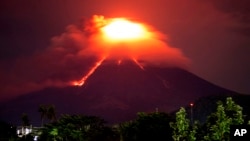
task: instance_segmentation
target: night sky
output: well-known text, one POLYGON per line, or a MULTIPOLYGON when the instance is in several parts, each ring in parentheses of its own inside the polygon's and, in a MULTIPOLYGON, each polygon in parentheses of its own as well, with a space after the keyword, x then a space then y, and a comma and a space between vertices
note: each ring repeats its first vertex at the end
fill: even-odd
MULTIPOLYGON (((191 62, 188 68, 189 71, 215 84, 240 93, 250 94, 250 59, 249 55, 250 51, 250 0, 174 0, 119 0, 51 0, 47 1, 43 0, 0 0, 0 63, 1 67, 0 72, 0 99, 15 97, 21 93, 37 90, 46 80, 46 87, 60 79, 69 79, 67 71, 76 75, 76 78, 83 75, 88 63, 95 59, 90 57, 82 58, 73 57, 68 54, 74 55, 78 48, 73 48, 66 53, 56 54, 50 52, 51 46, 80 46, 77 35, 71 33, 76 31, 75 26, 81 26, 83 22, 95 15, 102 15, 109 18, 118 17, 126 17, 140 21, 149 25, 167 36, 167 44, 180 50, 191 62), (69 35, 75 40, 67 40, 69 35), (54 80, 53 82, 48 81, 47 77, 54 80), (24 82, 28 85, 23 86, 24 82), (64 55, 61 57, 57 56, 64 55)), ((58 82, 58 86, 63 85, 58 82)))

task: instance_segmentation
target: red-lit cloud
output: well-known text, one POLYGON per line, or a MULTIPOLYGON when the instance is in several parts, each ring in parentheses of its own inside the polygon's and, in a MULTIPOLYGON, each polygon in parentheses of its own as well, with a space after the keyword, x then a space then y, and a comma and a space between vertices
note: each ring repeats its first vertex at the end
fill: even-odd
POLYGON ((80 80, 94 66, 96 62, 105 56, 106 58, 119 60, 126 59, 135 59, 142 65, 155 65, 163 67, 179 67, 186 68, 189 63, 189 59, 185 57, 179 49, 169 46, 164 40, 163 35, 142 23, 138 23, 145 27, 145 35, 141 38, 137 40, 122 41, 116 42, 107 39, 103 32, 103 28, 113 19, 106 19, 102 16, 94 16, 89 20, 84 21, 80 24, 76 25, 69 25, 64 33, 51 39, 51 45, 44 50, 36 53, 31 56, 20 58, 14 63, 15 65, 6 72, 1 72, 1 74, 11 74, 3 77, 1 83, 2 86, 0 92, 2 93, 1 97, 5 99, 8 95, 13 95, 21 93, 25 93, 51 86, 62 87, 70 85, 71 81, 80 80))
POLYGON ((105 31, 107 26, 111 30, 109 25, 113 25, 113 19, 103 19, 104 22, 100 21, 103 17, 96 17, 100 22, 104 24, 103 26, 100 26, 100 34, 99 34, 93 38, 94 42, 90 46, 99 50, 101 55, 105 54, 108 58, 115 59, 128 59, 135 58, 145 65, 157 65, 163 67, 177 67, 186 68, 189 63, 189 59, 185 57, 179 49, 169 46, 166 42, 166 36, 162 34, 145 24, 135 21, 128 21, 130 20, 120 18, 121 20, 121 25, 117 25, 120 19, 114 19, 115 26, 113 30, 120 30, 116 28, 121 28, 121 31, 110 31, 115 35, 110 35, 105 31), (125 20, 128 22, 133 25, 126 25, 125 20), (117 36, 115 37, 109 37, 111 36, 117 36), (129 37, 125 37, 129 35, 129 37))

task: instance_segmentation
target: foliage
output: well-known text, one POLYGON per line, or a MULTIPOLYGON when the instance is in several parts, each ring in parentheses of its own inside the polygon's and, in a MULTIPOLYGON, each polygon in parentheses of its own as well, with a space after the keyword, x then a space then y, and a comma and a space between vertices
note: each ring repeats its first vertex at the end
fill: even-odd
POLYGON ((171 130, 169 124, 169 123, 172 119, 171 118, 168 114, 164 113, 160 113, 158 112, 146 114, 141 112, 142 113, 138 113, 137 118, 136 120, 122 123, 121 125, 120 123, 120 132, 123 141, 143 141, 147 140, 162 141, 170 140, 171 138, 171 130))
POLYGON ((229 140, 230 126, 233 125, 239 125, 244 123, 244 117, 242 113, 243 110, 241 106, 237 105, 232 99, 231 97, 228 97, 224 103, 220 101, 217 102, 217 108, 216 112, 211 114, 207 119, 207 122, 203 125, 202 126, 196 122, 195 123, 195 124, 191 126, 190 123, 189 119, 185 118, 187 114, 184 108, 180 108, 180 109, 176 114, 176 120, 175 122, 171 122, 170 125, 173 130, 173 134, 172 136, 175 141, 191 141, 200 140, 225 141, 229 140))
POLYGON ((238 125, 243 124, 244 120, 242 112, 243 109, 233 101, 231 97, 228 97, 225 104, 220 101, 217 104, 217 110, 216 112, 211 114, 208 118, 208 120, 206 124, 207 129, 206 132, 207 133, 204 137, 205 140, 212 140, 217 141, 215 140, 221 141, 225 141, 229 140, 230 126, 231 125, 238 125))
POLYGON ((45 139, 50 140, 54 140, 83 141, 85 141, 104 140, 108 138, 108 136, 113 136, 113 132, 107 127, 104 126, 104 120, 100 118, 93 116, 72 115, 63 115, 57 122, 51 123, 45 126, 42 137, 41 137, 44 141, 45 139))
POLYGON ((190 124, 190 120, 186 118, 187 114, 185 109, 182 106, 179 111, 176 114, 176 121, 174 122, 170 122, 170 126, 173 130, 173 134, 172 137, 174 141, 195 141, 196 139, 195 134, 196 136, 197 125, 196 125, 197 123, 193 124, 195 125, 191 127, 190 124))
MULTIPOLYGON (((40 105, 39 110, 42 119, 45 118, 55 122, 47 123, 42 129, 42 134, 39 139, 45 141, 95 141, 99 140, 106 141, 143 141, 147 140, 162 141, 170 140, 179 141, 194 141, 198 140, 219 141, 225 141, 229 140, 230 125, 250 124, 247 118, 244 123, 243 109, 233 101, 231 97, 228 97, 225 102, 219 101, 217 103, 217 110, 208 117, 206 123, 201 125, 196 120, 193 125, 187 117, 186 111, 182 106, 176 114, 175 119, 166 113, 159 112, 149 113, 141 112, 137 114, 137 119, 119 124, 119 126, 111 128, 112 127, 105 126, 105 120, 95 116, 73 115, 62 115, 59 120, 55 120, 55 109, 53 105, 40 105)), ((1 131, 0 136, 0 140, 33 140, 32 136, 35 134, 30 134, 18 139, 14 128, 6 123, 0 122, 1 131)), ((29 119, 26 113, 22 115, 23 126, 29 125, 29 119)))

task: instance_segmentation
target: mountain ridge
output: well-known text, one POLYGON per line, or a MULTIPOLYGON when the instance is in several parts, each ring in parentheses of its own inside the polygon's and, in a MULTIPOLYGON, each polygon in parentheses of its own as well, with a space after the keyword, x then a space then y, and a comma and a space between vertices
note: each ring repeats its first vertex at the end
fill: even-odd
POLYGON ((10 101, 3 104, 1 104, 0 113, 1 117, 0 118, 7 119, 13 122, 17 122, 23 112, 24 112, 31 116, 34 121, 39 121, 40 117, 37 110, 40 104, 54 104, 59 115, 62 114, 82 114, 100 116, 110 123, 115 123, 129 120, 135 118, 137 112, 151 112, 157 110, 164 112, 170 112, 182 107, 187 106, 190 102, 194 102, 200 98, 208 96, 233 95, 237 94, 237 93, 217 86, 183 69, 177 68, 165 68, 150 66, 141 67, 135 62, 131 60, 126 60, 119 63, 115 60, 105 60, 87 80, 83 86, 79 87, 74 86, 62 88, 47 88, 39 91, 33 92, 10 101))

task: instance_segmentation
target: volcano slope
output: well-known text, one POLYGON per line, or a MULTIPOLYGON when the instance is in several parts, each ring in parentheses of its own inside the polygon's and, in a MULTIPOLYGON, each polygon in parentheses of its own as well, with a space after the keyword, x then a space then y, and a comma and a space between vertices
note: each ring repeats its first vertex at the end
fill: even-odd
POLYGON ((217 86, 204 80, 189 72, 183 69, 170 67, 166 68, 147 66, 142 67, 132 60, 124 60, 119 63, 114 60, 105 60, 88 79, 82 87, 73 86, 62 88, 48 88, 21 96, 17 98, 1 104, 0 113, 1 119, 16 123, 21 122, 20 117, 22 113, 27 113, 31 120, 31 123, 36 124, 40 123, 40 116, 38 112, 38 108, 40 104, 53 104, 55 105, 58 116, 62 114, 74 114, 95 115, 103 118, 110 123, 117 123, 135 118, 137 112, 153 112, 157 109, 163 112, 170 112, 182 107, 186 106, 198 99, 209 96, 229 96, 238 94, 234 92, 217 86))

